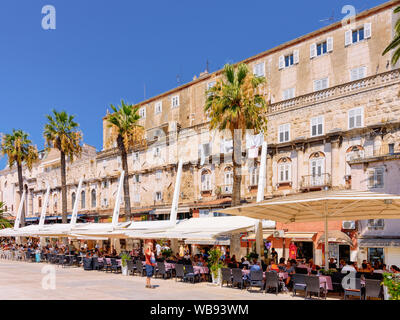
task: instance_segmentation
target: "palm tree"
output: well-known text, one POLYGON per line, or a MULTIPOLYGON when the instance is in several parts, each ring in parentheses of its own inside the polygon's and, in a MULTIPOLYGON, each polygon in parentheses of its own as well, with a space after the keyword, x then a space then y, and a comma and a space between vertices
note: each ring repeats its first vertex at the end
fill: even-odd
POLYGON ((121 105, 116 108, 113 104, 111 107, 114 112, 107 115, 107 119, 108 125, 111 129, 111 134, 109 138, 108 145, 116 142, 121 158, 122 168, 125 172, 123 184, 124 193, 125 213, 127 222, 131 217, 131 209, 129 193, 129 182, 128 171, 127 152, 134 147, 143 146, 145 143, 144 135, 145 129, 137 123, 140 119, 139 111, 140 107, 127 104, 121 99, 121 105))
POLYGON ((233 139, 233 179, 232 206, 240 205, 241 169, 241 144, 246 129, 254 129, 255 132, 266 131, 266 119, 265 115, 266 103, 263 97, 259 92, 265 81, 265 77, 256 77, 248 71, 248 67, 244 64, 239 64, 236 69, 233 65, 225 64, 221 77, 217 80, 215 85, 206 91, 206 98, 205 111, 210 119, 210 130, 216 129, 220 131, 225 130, 229 130, 233 139))
POLYGON ((80 143, 82 139, 82 134, 79 130, 79 124, 74 121, 74 116, 68 114, 64 111, 58 112, 53 110, 53 115, 46 115, 48 121, 45 125, 43 134, 45 139, 46 145, 49 148, 55 148, 60 151, 61 165, 61 180, 62 202, 62 223, 67 223, 67 199, 66 176, 66 157, 68 156, 70 162, 74 162, 74 157, 79 157, 82 150, 80 143))
MULTIPOLYGON (((1 147, 1 151, 3 155, 7 155, 8 159, 8 165, 11 170, 15 164, 17 167, 18 179, 19 191, 21 199, 23 194, 23 182, 22 169, 24 164, 30 171, 33 165, 38 159, 38 155, 37 148, 32 145, 32 141, 28 138, 28 134, 21 130, 17 130, 13 129, 13 134, 5 134, 2 138, 1 147)), ((24 226, 25 224, 25 210, 23 210, 22 213, 21 225, 24 226)))
MULTIPOLYGON (((392 41, 386 48, 382 54, 383 55, 387 54, 390 50, 395 49, 391 61, 392 65, 396 64, 400 57, 400 19, 398 19, 394 27, 395 35, 392 41)), ((394 13, 399 13, 400 11, 400 6, 399 6, 395 8, 394 13)))
POLYGON ((4 209, 4 202, 0 202, 0 229, 9 228, 13 227, 12 226, 12 225, 9 220, 8 220, 3 217, 4 209))

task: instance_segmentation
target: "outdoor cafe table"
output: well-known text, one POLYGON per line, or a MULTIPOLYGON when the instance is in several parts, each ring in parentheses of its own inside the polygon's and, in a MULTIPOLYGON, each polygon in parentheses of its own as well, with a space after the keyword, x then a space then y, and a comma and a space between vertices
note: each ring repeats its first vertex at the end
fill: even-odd
MULTIPOLYGON (((287 279, 289 275, 288 274, 287 272, 279 272, 278 274, 279 278, 283 280, 287 279)), ((249 275, 250 271, 249 269, 242 269, 242 273, 243 277, 245 275, 249 275)), ((265 279, 265 272, 263 272, 263 276, 265 279)))
MULTIPOLYGON (((118 266, 121 266, 122 262, 122 259, 116 259, 116 260, 118 264, 118 266)), ((106 259, 107 264, 111 264, 111 258, 105 258, 106 259)), ((99 257, 98 260, 98 262, 103 262, 103 259, 105 259, 101 257, 99 257)))

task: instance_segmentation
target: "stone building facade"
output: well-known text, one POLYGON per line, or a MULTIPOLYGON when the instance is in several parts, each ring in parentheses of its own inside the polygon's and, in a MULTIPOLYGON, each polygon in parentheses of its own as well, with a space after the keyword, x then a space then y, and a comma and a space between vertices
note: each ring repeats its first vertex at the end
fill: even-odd
MULTIPOLYGON (((398 136, 400 125, 400 70, 390 64, 391 55, 382 56, 382 52, 392 39, 394 24, 400 16, 392 12, 400 1, 390 1, 375 8, 362 12, 346 23, 338 22, 273 48, 243 61, 256 75, 265 76, 268 82, 262 92, 269 104, 268 111, 265 115, 268 121, 268 130, 264 138, 268 144, 267 168, 265 198, 324 189, 369 189, 362 180, 365 174, 353 160, 400 152, 398 136)), ((164 219, 168 217, 176 175, 178 158, 184 161, 179 210, 181 217, 207 215, 229 205, 233 182, 231 160, 231 137, 226 133, 208 131, 208 119, 204 112, 205 92, 221 74, 220 70, 213 73, 203 72, 191 82, 141 102, 140 123, 146 130, 147 147, 130 151, 128 158, 131 204, 135 219, 164 219)), ((78 212, 99 221, 107 220, 112 211, 121 161, 115 146, 109 147, 110 129, 103 117, 103 149, 69 166, 68 211, 72 210, 72 199, 79 177, 83 176, 85 183, 85 202, 78 212)), ((287 251, 291 240, 307 246, 310 253, 307 257, 322 265, 323 249, 319 239, 323 232, 323 223, 282 225, 277 223, 275 227, 279 234, 268 238, 281 256, 288 256, 287 251)), ((248 158, 249 150, 243 140, 242 196, 244 201, 251 202, 256 200, 261 149, 256 158, 248 158)), ((39 199, 45 188, 36 184, 57 179, 57 172, 34 171, 25 175, 34 207, 28 213, 34 215, 39 212, 39 199)), ((359 251, 357 240, 360 231, 353 224, 340 222, 330 222, 330 229, 346 232, 352 239, 353 245, 341 250, 347 259, 358 259, 359 251)), ((5 170, 0 174, 0 188, 3 197, 14 212, 16 207, 15 176, 5 170)), ((389 192, 399 194, 400 188, 392 182, 389 192)), ((56 200, 51 200, 50 211, 55 207, 56 200)), ((397 161, 392 168, 397 171, 397 161)))

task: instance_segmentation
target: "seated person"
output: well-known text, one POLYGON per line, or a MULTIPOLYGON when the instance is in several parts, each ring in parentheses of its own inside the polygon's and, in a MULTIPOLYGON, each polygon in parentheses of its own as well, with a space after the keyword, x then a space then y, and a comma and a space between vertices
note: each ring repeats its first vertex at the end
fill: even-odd
POLYGON ((269 267, 268 265, 267 271, 272 271, 279 272, 279 268, 278 266, 272 258, 270 261, 269 267))
POLYGON ((280 271, 285 272, 286 272, 286 267, 287 267, 285 263, 285 257, 284 259, 283 257, 279 259, 279 262, 278 267, 280 271))
POLYGON ((330 258, 329 263, 329 269, 336 269, 337 267, 336 263, 334 258, 330 258))

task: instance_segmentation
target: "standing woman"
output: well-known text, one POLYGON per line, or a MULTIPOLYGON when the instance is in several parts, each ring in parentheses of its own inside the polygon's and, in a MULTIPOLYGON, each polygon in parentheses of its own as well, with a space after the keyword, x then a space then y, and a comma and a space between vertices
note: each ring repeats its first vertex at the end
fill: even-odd
POLYGON ((155 287, 150 285, 150 280, 154 272, 155 262, 156 262, 153 250, 153 244, 154 243, 150 242, 146 244, 145 255, 146 277, 147 275, 146 282, 146 288, 150 288, 154 289, 155 287))

